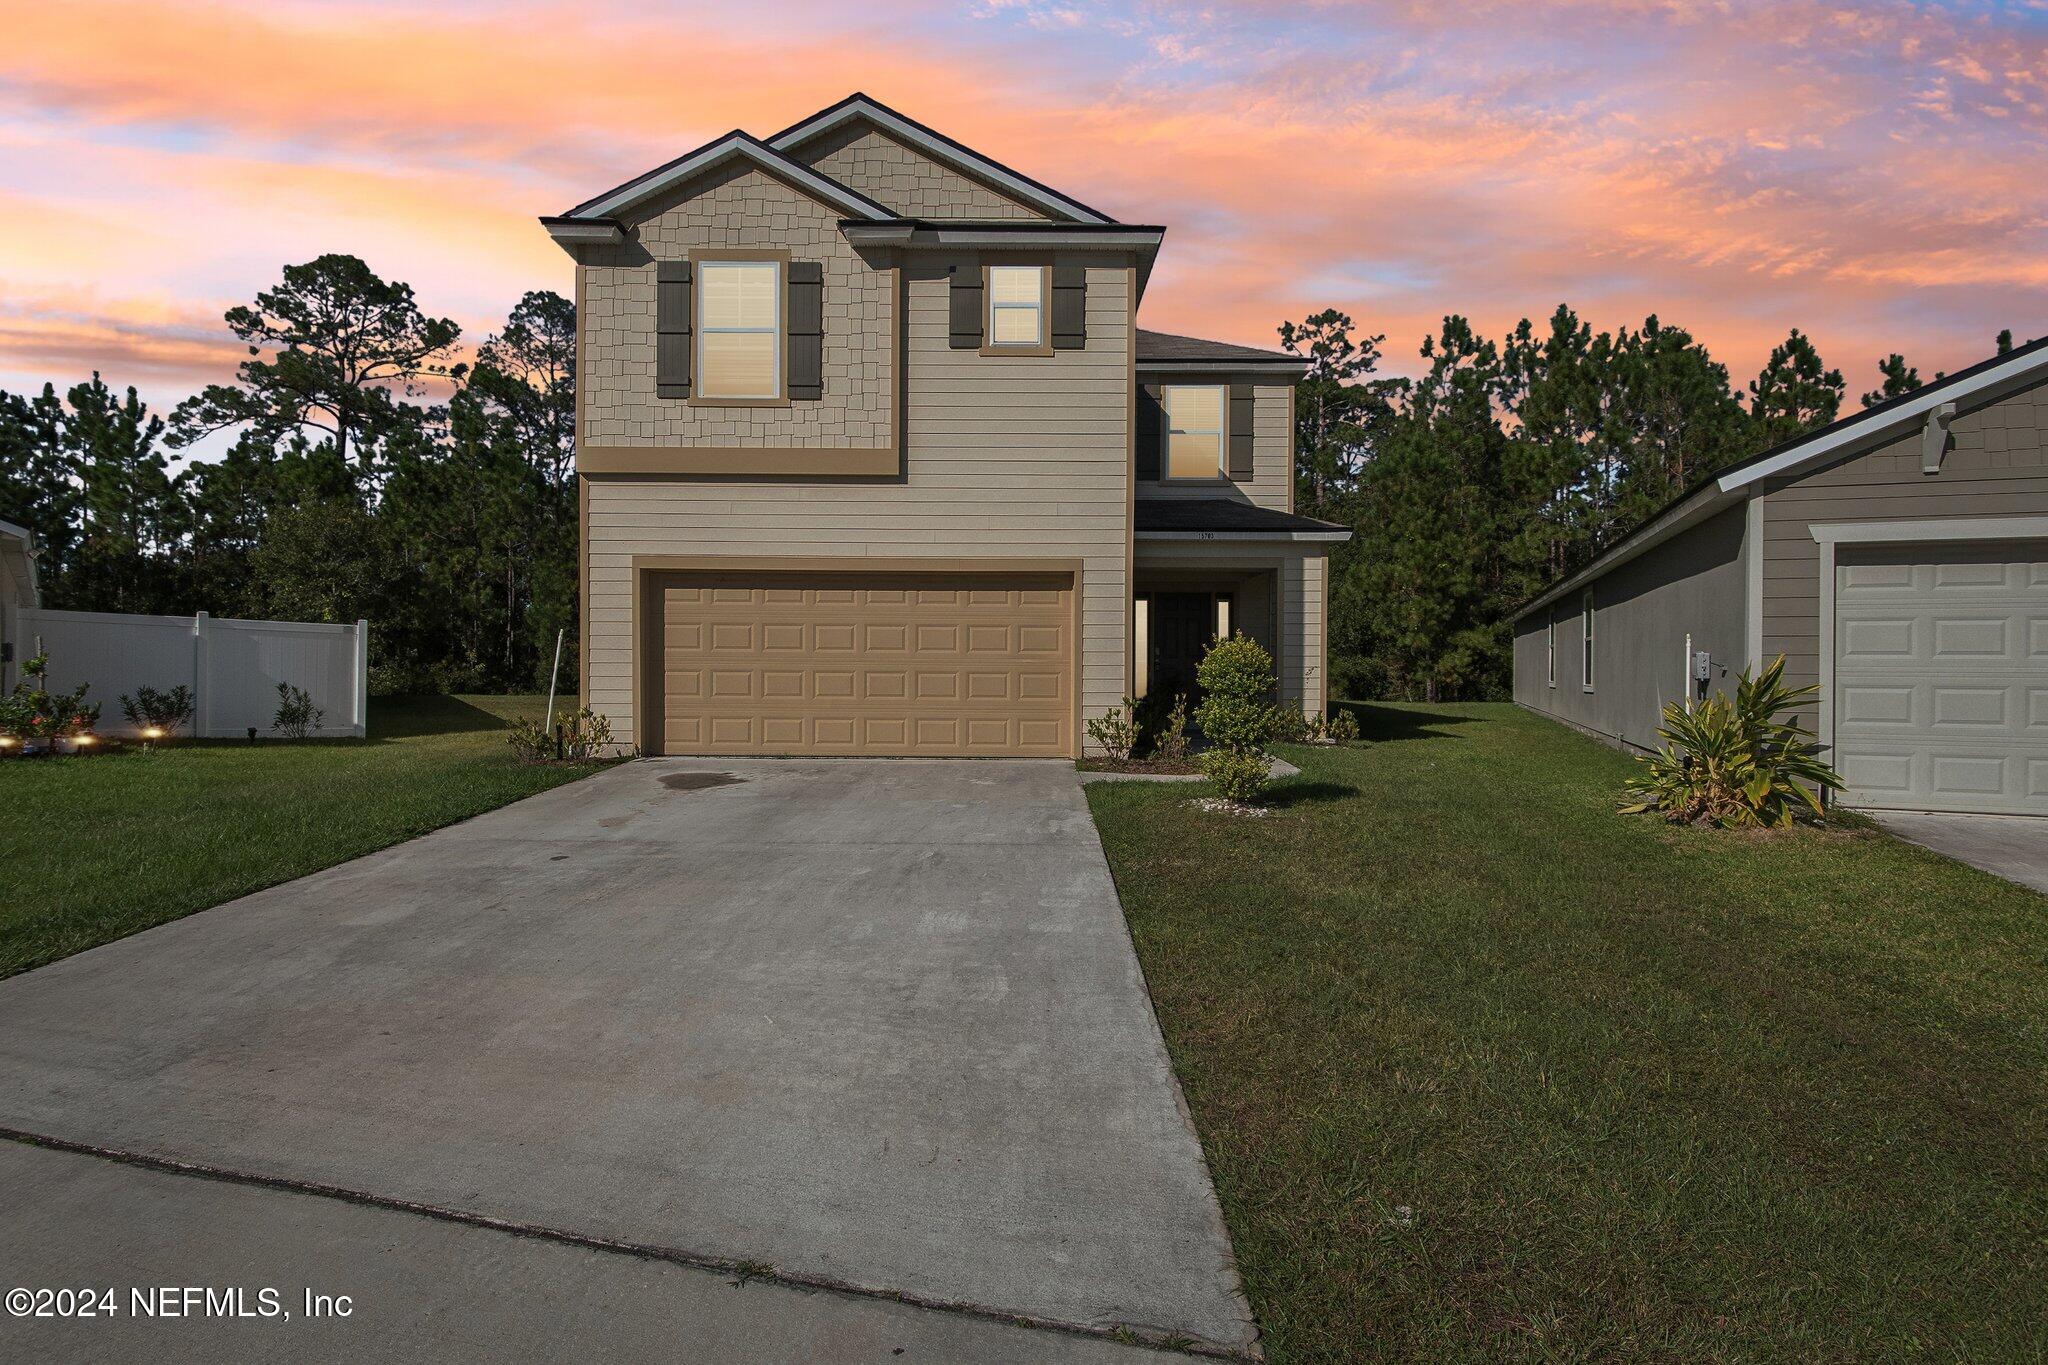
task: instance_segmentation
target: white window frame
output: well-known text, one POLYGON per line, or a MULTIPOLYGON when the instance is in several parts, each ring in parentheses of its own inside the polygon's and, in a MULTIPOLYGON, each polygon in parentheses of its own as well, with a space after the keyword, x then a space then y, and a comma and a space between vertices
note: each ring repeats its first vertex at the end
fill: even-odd
POLYGON ((775 258, 745 259, 698 260, 695 267, 698 278, 693 289, 693 306, 698 315, 694 320, 693 357, 696 367, 692 391, 697 398, 713 402, 775 402, 784 398, 786 390, 785 360, 787 347, 786 262, 775 258), (708 394, 704 388, 704 345, 711 334, 759 335, 765 332, 776 338, 772 348, 773 391, 761 394, 708 394), (773 320, 768 327, 710 327, 703 322, 703 301, 708 292, 705 279, 711 272, 728 267, 764 267, 772 269, 774 281, 773 320))
POLYGON ((1595 692, 1596 664, 1596 611, 1594 591, 1588 588, 1581 595, 1581 632, 1582 692, 1595 692))
POLYGON ((1554 613, 1547 613, 1546 632, 1546 665, 1547 685, 1552 688, 1557 687, 1557 644, 1558 624, 1554 613))
POLYGON ((1160 387, 1160 481, 1166 483, 1211 483, 1226 480, 1229 457, 1228 440, 1229 418, 1229 387, 1225 385, 1199 384, 1169 384, 1160 387), (1195 435, 1213 434, 1205 430, 1174 427, 1168 395, 1176 390, 1205 390, 1217 394, 1216 468, 1206 475, 1173 475, 1171 460, 1172 437, 1178 429, 1180 434, 1195 435))
POLYGON ((990 350, 1041 350, 1047 345, 1047 313, 1049 309, 1048 268, 1041 265, 996 262, 987 266, 985 288, 987 301, 984 320, 985 344, 990 350), (1036 303, 998 303, 994 281, 997 272, 1004 270, 1032 271, 1038 276, 1038 287, 1036 303), (1033 313, 1037 326, 1030 341, 997 341, 996 317, 999 311, 1023 312, 1028 310, 1033 313))

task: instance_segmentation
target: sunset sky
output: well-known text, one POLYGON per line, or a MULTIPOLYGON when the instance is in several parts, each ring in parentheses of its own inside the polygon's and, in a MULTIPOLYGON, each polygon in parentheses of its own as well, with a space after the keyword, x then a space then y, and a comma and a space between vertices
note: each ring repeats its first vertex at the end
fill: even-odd
POLYGON ((1647 311, 1693 329, 1745 380, 1791 325, 1809 330, 1858 395, 1893 348, 1930 374, 1988 355, 1996 330, 2048 334, 2048 2, 1839 4, 1674 0, 1484 0, 1480 3, 1039 3, 1035 0, 614 6, 355 0, 177 5, 130 0, 0 1, 0 388, 72 383, 94 369, 167 407, 241 358, 219 315, 277 279, 280 265, 330 251, 354 252, 479 338, 527 288, 570 289, 570 264, 534 221, 735 126, 766 135, 857 88, 1115 216, 1170 228, 1142 319, 1150 327, 1267 345, 1279 320, 1335 304, 1387 339, 1391 369, 1412 369, 1417 343, 1443 312, 1466 312, 1490 335, 1568 300, 1599 328, 1639 323, 1647 311))

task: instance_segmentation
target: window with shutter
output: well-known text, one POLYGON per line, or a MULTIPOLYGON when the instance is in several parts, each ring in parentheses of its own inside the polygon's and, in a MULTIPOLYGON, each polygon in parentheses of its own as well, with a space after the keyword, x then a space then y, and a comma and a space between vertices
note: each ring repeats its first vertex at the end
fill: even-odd
POLYGON ((776 261, 699 261, 697 264, 697 363, 696 397, 714 399, 774 399, 782 396, 784 372, 782 349, 782 270, 776 261))
POLYGON ((1163 476, 1167 480, 1216 480, 1224 474, 1226 389, 1218 385, 1169 385, 1162 387, 1161 404, 1165 421, 1165 452, 1163 476))

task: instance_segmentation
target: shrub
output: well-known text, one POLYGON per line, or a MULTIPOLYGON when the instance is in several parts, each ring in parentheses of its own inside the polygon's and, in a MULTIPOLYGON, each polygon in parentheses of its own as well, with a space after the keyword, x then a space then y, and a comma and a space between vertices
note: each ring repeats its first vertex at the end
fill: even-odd
POLYGON ((1816 700, 1819 687, 1787 688, 1781 680, 1785 661, 1782 653, 1756 678, 1743 674, 1732 702, 1725 696, 1712 697, 1688 713, 1678 702, 1666 706, 1657 735, 1666 742, 1658 753, 1644 759, 1648 780, 1630 792, 1622 813, 1656 813, 1673 823, 1702 823, 1724 828, 1783 828, 1801 819, 1817 822, 1824 814, 1822 794, 1843 787, 1838 774, 1819 757, 1814 734, 1781 715, 1816 700))
POLYGON ((1312 738, 1310 718, 1301 708, 1275 707, 1272 713, 1272 723, 1268 737, 1275 742, 1296 743, 1308 741, 1312 738))
POLYGON ((579 762, 602 756, 614 743, 608 716, 584 707, 569 717, 564 733, 564 755, 568 760, 579 762))
POLYGON ((520 719, 513 722, 508 741, 520 761, 527 763, 539 763, 552 758, 554 742, 544 721, 539 719, 520 719))
POLYGON ((1353 711, 1347 708, 1341 708, 1330 714, 1325 723, 1325 733, 1330 742, 1341 745, 1355 743, 1360 737, 1359 723, 1353 711))
POLYGON ((0 700, 0 733, 20 741, 43 740, 90 735, 99 720, 101 705, 83 701, 90 685, 81 683, 69 693, 53 693, 47 688, 48 655, 40 654, 21 663, 22 676, 8 696, 0 700))
POLYGON ((194 700, 189 688, 181 684, 164 693, 146 686, 138 687, 133 697, 123 694, 119 699, 124 717, 133 726, 143 731, 146 737, 165 739, 189 723, 194 713, 194 700), (155 736, 147 735, 150 730, 161 732, 155 736))
POLYGON ((1134 699, 1127 697, 1115 708, 1087 722, 1086 731, 1090 740, 1104 751, 1111 760, 1118 762, 1128 761, 1138 738, 1138 727, 1135 719, 1139 703, 1134 699))
POLYGON ((1204 752, 1199 760, 1205 775, 1221 797, 1243 804, 1255 803, 1266 787, 1269 776, 1269 760, 1263 752, 1256 750, 1210 749, 1204 752))
POLYGON ((1189 716, 1188 697, 1177 692, 1173 697, 1165 718, 1155 735, 1153 756, 1162 761, 1172 763, 1185 762, 1189 755, 1191 742, 1188 730, 1189 716))
POLYGON ((1200 756, 1201 766, 1219 792, 1231 801, 1255 802, 1267 781, 1267 761, 1260 747, 1274 729, 1275 711, 1264 700, 1276 683, 1271 656, 1256 641, 1240 634, 1212 643, 1198 668, 1197 677, 1205 696, 1196 710, 1196 720, 1211 747, 1200 756))
POLYGON ((280 700, 273 721, 273 729, 286 738, 300 740, 306 738, 310 731, 319 727, 324 717, 324 709, 315 707, 309 694, 303 689, 280 682, 277 689, 280 700))

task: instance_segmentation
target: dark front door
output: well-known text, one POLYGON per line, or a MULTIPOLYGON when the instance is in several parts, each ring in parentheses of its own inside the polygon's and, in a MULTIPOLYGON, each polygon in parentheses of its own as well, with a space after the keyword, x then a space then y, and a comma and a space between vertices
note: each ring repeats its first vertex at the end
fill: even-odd
POLYGON ((1215 607, 1212 593, 1159 593, 1152 596, 1150 691, 1155 694, 1185 693, 1194 701, 1196 670, 1215 629, 1215 607))

